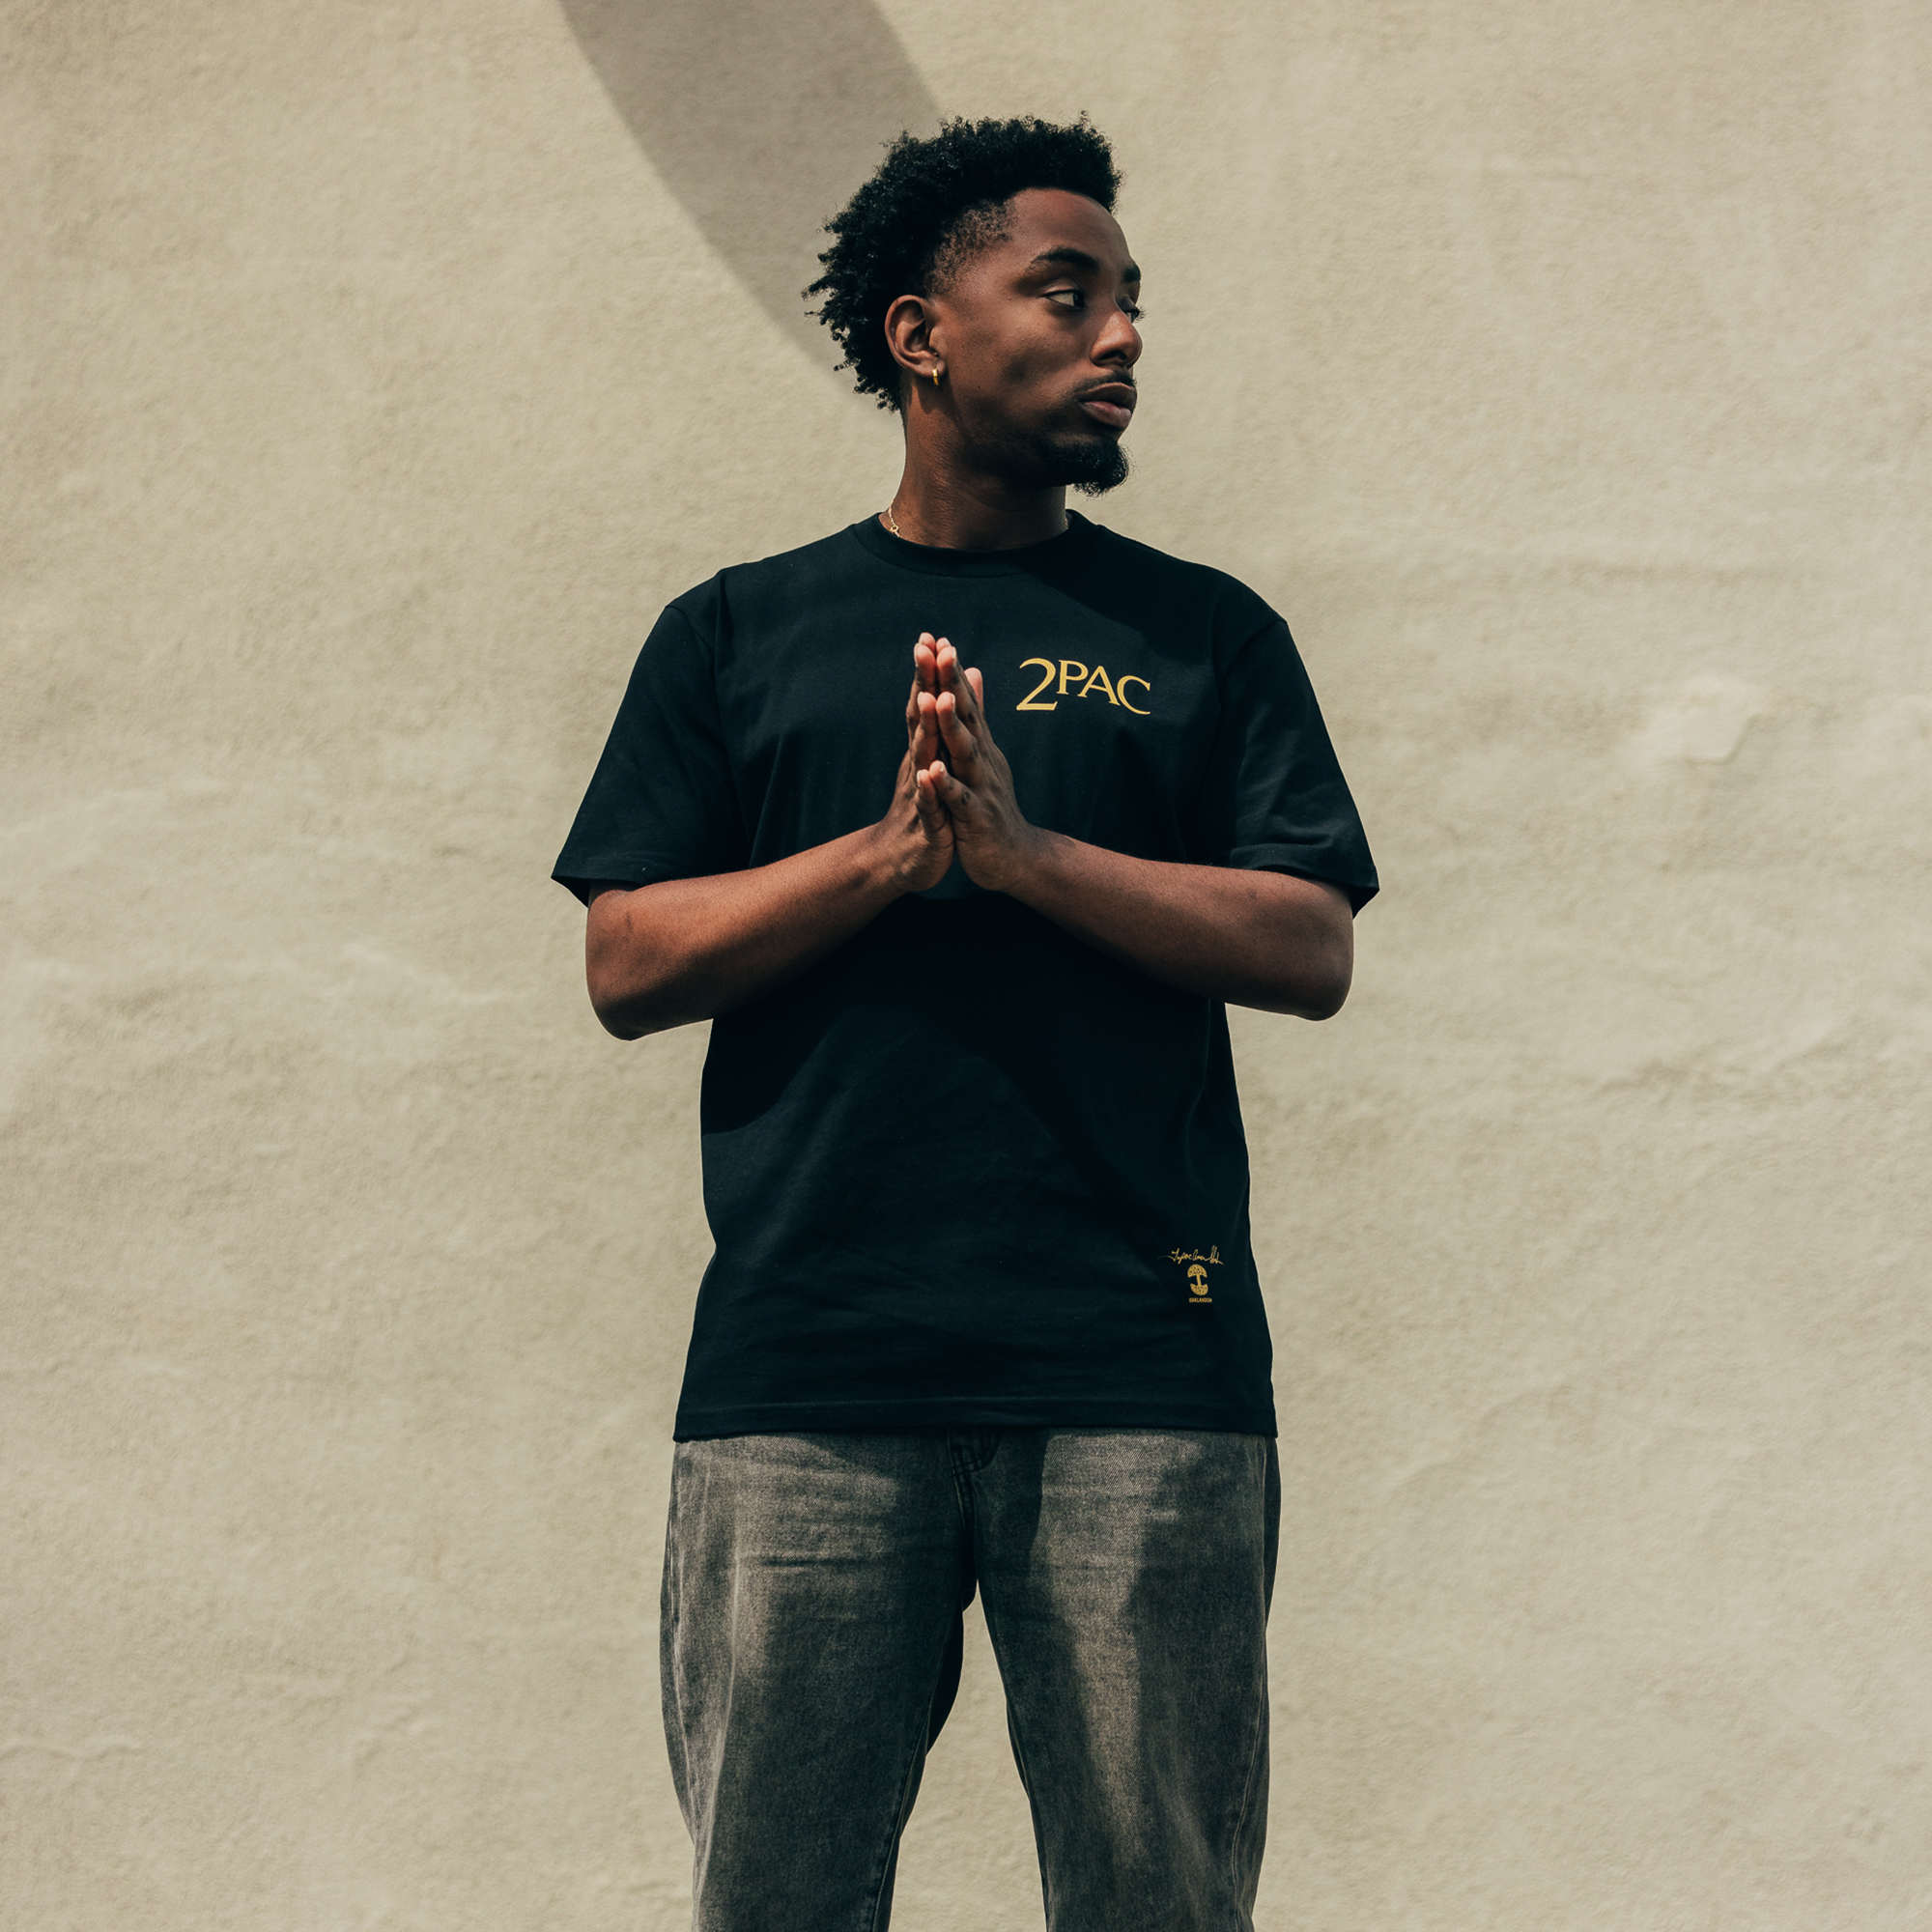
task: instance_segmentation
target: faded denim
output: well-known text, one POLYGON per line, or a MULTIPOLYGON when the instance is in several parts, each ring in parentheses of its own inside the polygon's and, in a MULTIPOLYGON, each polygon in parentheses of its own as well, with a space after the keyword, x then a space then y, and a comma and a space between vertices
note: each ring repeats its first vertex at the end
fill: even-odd
POLYGON ((963 1611, 978 1587, 1006 1689, 1012 1747, 1032 1806, 1050 1932, 1247 1932, 1259 1875, 1268 1796, 1265 1634, 1280 1504, 1275 1444, 1264 1436, 1194 1432, 981 1428, 952 1431, 748 1435, 684 1442, 676 1452, 663 1599, 662 1654, 666 1727, 677 1790, 695 1844, 695 1932, 884 1932, 898 1848, 926 1757, 957 1690, 963 1611))

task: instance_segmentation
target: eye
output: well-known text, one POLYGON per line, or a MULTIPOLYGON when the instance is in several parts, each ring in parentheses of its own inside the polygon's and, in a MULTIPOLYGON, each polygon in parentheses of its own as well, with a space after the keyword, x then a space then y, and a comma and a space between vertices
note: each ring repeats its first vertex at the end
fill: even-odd
POLYGON ((1076 288, 1065 288, 1046 292, 1047 298, 1070 310, 1079 311, 1086 307, 1086 296, 1083 290, 1076 288))
POLYGON ((1146 312, 1139 304, 1131 302, 1122 302, 1120 307, 1130 323, 1137 326, 1145 320, 1146 312))

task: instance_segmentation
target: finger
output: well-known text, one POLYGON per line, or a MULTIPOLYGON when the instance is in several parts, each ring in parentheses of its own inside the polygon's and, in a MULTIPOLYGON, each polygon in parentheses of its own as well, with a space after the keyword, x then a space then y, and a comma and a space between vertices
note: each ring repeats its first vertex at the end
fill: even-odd
POLYGON ((915 695, 912 747, 915 764, 923 766, 938 755, 940 733, 937 716, 937 702, 931 695, 923 692, 915 695))
POLYGON ((908 697, 907 720, 909 728, 915 724, 917 703, 921 692, 933 693, 937 691, 936 662, 934 655, 934 639, 930 632, 923 632, 914 647, 914 670, 908 697))
POLYGON ((982 699, 982 681, 976 669, 966 668, 959 658, 956 648, 942 639, 937 653, 937 668, 942 689, 952 692, 968 727, 977 727, 980 722, 982 699))
POLYGON ((964 684, 955 686, 961 719, 975 735, 977 748, 981 751, 991 749, 995 742, 988 716, 984 708, 982 672, 976 667, 962 667, 959 675, 964 684))
POLYGON ((955 693, 941 692, 934 708, 939 731, 950 757, 955 765, 968 766, 976 762, 980 754, 979 740, 963 719, 955 693))
POLYGON ((935 835, 943 831, 947 822, 947 812, 937 791, 932 774, 946 772, 943 765, 935 764, 931 767, 916 771, 914 777, 915 803, 923 826, 928 834, 935 835))
POLYGON ((937 801, 943 806, 950 816, 970 807, 973 802, 973 795, 969 787, 943 764, 935 763, 920 774, 923 790, 928 785, 937 801))
POLYGON ((915 649, 915 679, 908 698, 907 720, 909 731, 916 733, 922 713, 922 708, 934 733, 935 750, 926 753, 927 758, 936 754, 937 727, 930 718, 930 709, 938 685, 936 664, 929 633, 923 635, 915 649))

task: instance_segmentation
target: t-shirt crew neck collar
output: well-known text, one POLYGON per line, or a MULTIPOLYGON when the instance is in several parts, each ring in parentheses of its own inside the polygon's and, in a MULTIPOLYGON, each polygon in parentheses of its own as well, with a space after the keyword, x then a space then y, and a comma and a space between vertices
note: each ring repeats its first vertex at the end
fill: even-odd
POLYGON ((1084 556, 1104 532, 1101 527, 1069 509, 1067 528, 1059 535, 1032 545, 994 551, 974 551, 920 545, 889 532, 874 514, 850 526, 850 534, 874 556, 896 567, 923 574, 955 578, 1019 575, 1056 569, 1084 556))

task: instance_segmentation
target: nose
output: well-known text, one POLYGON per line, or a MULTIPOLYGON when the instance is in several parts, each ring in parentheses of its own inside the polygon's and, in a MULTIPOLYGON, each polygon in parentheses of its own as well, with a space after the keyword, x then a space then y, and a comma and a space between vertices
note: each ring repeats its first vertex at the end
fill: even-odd
POLYGON ((1142 355, 1143 339, 1124 310, 1117 304, 1113 307, 1094 343, 1093 358, 1097 363, 1114 363, 1124 368, 1131 368, 1142 355))

